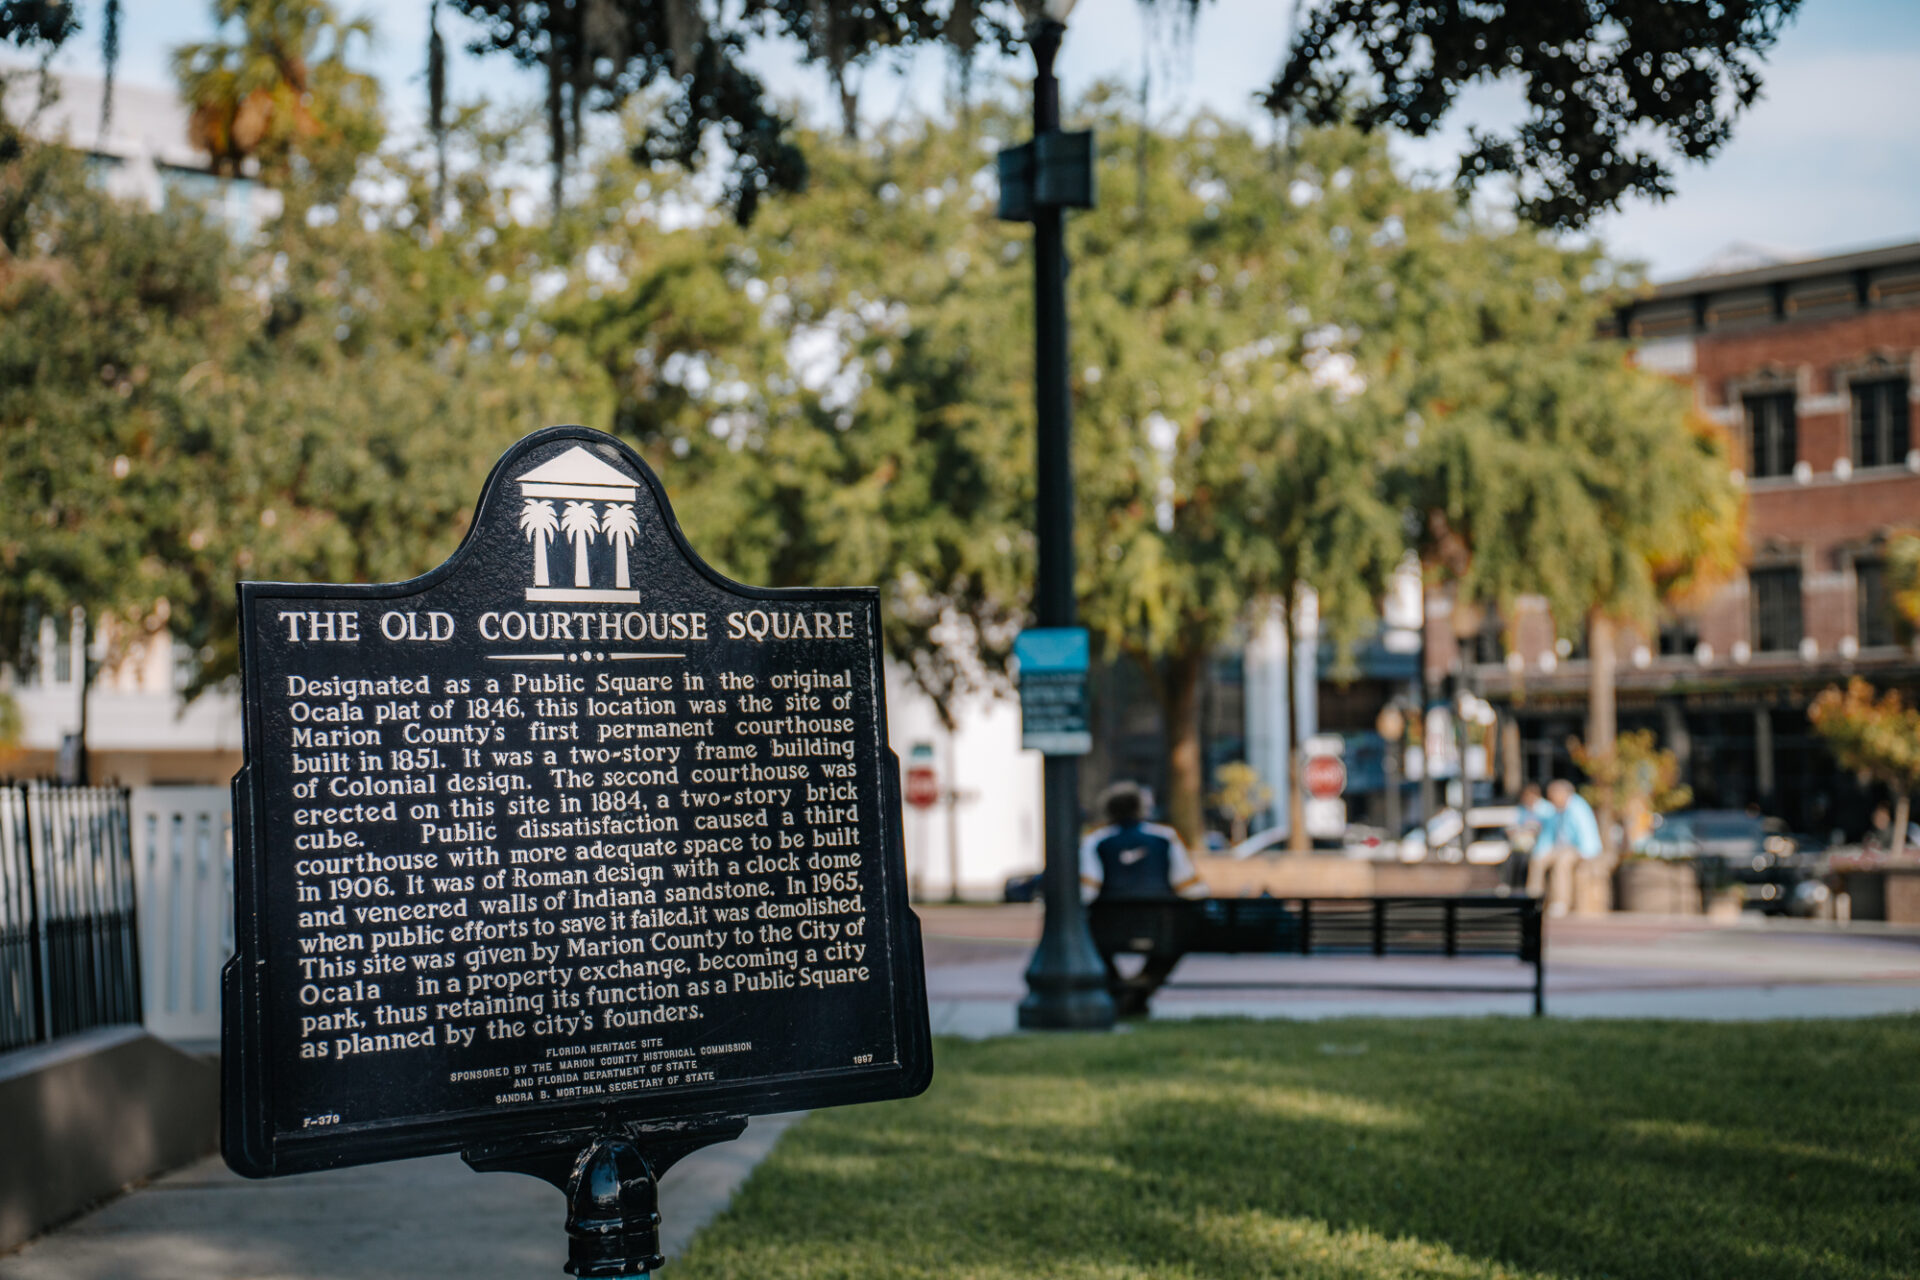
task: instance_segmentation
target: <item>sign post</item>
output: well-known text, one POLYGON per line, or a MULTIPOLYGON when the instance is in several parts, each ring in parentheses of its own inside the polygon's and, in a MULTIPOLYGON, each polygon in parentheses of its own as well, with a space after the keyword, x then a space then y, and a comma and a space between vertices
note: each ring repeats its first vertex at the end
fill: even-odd
POLYGON ((1346 805, 1343 797, 1348 778, 1343 758, 1344 741, 1335 735, 1316 735, 1305 743, 1302 767, 1302 785, 1306 795, 1303 818, 1308 836, 1320 838, 1339 838, 1345 834, 1347 823, 1346 805))
POLYGON ((1093 946, 1079 892, 1077 757, 1091 751, 1087 690, 1090 645, 1087 629, 1076 626, 1051 626, 1025 631, 1015 638, 1015 661, 1021 701, 1023 747, 1044 753, 1045 834, 1044 909, 1042 935, 1025 975, 1030 991, 1017 1010, 1023 1028, 1100 1030, 1112 1027, 1115 1015, 1102 962, 1093 946))
POLYGON ((940 799, 940 788, 931 745, 926 743, 916 743, 910 750, 905 787, 905 799, 907 804, 917 809, 924 810, 934 807, 940 799))
POLYGON ((627 1277, 658 1267, 656 1178, 689 1151, 739 1135, 750 1115, 914 1095, 929 1083, 931 1062, 918 924, 906 902, 897 764, 888 748, 876 590, 759 590, 722 579, 687 546, 653 472, 617 439, 580 427, 551 427, 514 445, 488 479, 467 537, 444 565, 411 582, 362 586, 246 583, 239 587, 246 763, 235 780, 236 954, 223 973, 223 1155, 237 1172, 257 1178, 459 1149, 475 1169, 530 1172, 567 1192, 572 1274, 627 1277))

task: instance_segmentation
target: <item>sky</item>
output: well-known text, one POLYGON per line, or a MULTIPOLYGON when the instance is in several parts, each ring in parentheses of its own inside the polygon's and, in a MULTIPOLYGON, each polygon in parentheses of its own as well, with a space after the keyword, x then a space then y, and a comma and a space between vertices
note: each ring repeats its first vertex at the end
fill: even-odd
MULTIPOLYGON (((1736 245, 1787 257, 1803 257, 1920 239, 1920 3, 1915 0, 1808 0, 1774 51, 1763 100, 1738 122, 1734 139, 1711 163, 1679 171, 1676 196, 1663 203, 1637 200, 1593 228, 1614 256, 1644 263, 1656 281, 1692 275, 1736 245)), ((1206 109, 1251 122, 1262 118, 1252 99, 1278 65, 1293 5, 1283 0, 1213 0, 1184 40, 1172 40, 1165 19, 1144 18, 1137 0, 1079 0, 1057 68, 1068 96, 1103 77, 1139 84, 1144 47, 1154 48, 1151 100, 1156 113, 1206 109)), ((429 0, 335 1, 344 13, 373 16, 380 36, 370 58, 397 126, 416 125, 424 115, 423 65, 429 0)), ((213 34, 207 0, 133 0, 123 5, 121 75, 129 82, 168 87, 170 49, 213 34)), ((898 67, 872 70, 862 92, 862 114, 875 119, 938 107, 948 72, 944 58, 927 52, 898 67)), ((1495 87, 1468 94, 1435 138, 1396 143, 1397 154, 1418 170, 1448 177, 1469 123, 1499 126, 1514 118, 1513 94, 1495 87)), ((455 101, 478 96, 540 98, 539 80, 499 56, 478 60, 461 52, 451 61, 450 82, 455 101)), ((753 63, 776 94, 825 121, 828 101, 821 72, 800 66, 784 49, 757 48, 753 63)), ((87 31, 55 61, 64 70, 97 75, 99 0, 79 0, 87 31)), ((981 67, 979 79, 1030 74, 1024 57, 981 67)), ((451 49, 461 50, 464 20, 452 18, 444 29, 451 49)))

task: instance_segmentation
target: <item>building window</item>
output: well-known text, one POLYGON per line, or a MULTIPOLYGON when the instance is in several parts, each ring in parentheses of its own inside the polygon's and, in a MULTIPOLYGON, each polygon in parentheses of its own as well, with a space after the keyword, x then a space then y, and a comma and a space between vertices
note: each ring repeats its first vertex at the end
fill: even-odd
POLYGON ((1894 645, 1898 642, 1891 604, 1888 597, 1884 562, 1877 560, 1861 560, 1854 563, 1856 590, 1858 641, 1862 647, 1894 645))
POLYGON ((1757 652, 1797 650, 1803 635, 1801 574, 1797 566, 1750 570, 1749 579, 1751 596, 1753 648, 1757 652))
POLYGON ((1471 660, 1474 664, 1485 665, 1503 663, 1506 658, 1505 627, 1497 613, 1488 610, 1483 615, 1479 628, 1467 641, 1471 660))
POLYGON ((1797 429, 1794 392, 1789 391, 1749 394, 1744 399, 1749 449, 1749 475, 1755 478, 1790 475, 1797 460, 1797 429))
POLYGON ((1673 617, 1663 621, 1660 627, 1657 642, 1659 655, 1663 657, 1693 657, 1700 642, 1699 626, 1696 620, 1688 617, 1673 617))
POLYGON ((73 682, 73 650, 71 625, 65 628, 60 627, 57 621, 52 625, 53 641, 52 682, 61 685, 73 682))
POLYGON ((1899 377, 1852 383, 1853 432, 1852 436, 1853 462, 1856 467, 1902 466, 1910 449, 1909 378, 1899 377))

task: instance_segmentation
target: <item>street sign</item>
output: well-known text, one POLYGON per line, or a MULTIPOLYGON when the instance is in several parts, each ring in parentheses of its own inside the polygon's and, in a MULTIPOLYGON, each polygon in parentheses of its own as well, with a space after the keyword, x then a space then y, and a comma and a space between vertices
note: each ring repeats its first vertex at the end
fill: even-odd
POLYGON ((581 427, 557 427, 524 438, 493 469, 464 542, 441 567, 404 584, 240 585, 245 765, 234 781, 237 954, 224 971, 223 1152, 236 1172, 260 1177, 466 1148, 470 1163, 580 1181, 589 1139, 612 1170, 637 1146, 656 1172, 695 1145, 737 1132, 743 1116, 918 1094, 932 1068, 918 923, 908 908, 896 764, 888 747, 876 589, 761 590, 721 578, 686 545, 654 473, 619 440, 581 427))
POLYGON ((1091 752, 1087 689, 1090 647, 1086 628, 1037 628, 1020 633, 1015 639, 1015 658, 1022 714, 1022 747, 1053 756, 1079 756, 1091 752))
POLYGON ((1336 799, 1343 793, 1347 779, 1345 765, 1339 757, 1328 755, 1314 755, 1306 758, 1302 770, 1302 781, 1310 798, 1320 800, 1336 799))
POLYGON ((1314 838, 1339 839, 1345 834, 1347 827, 1347 813, 1345 801, 1341 798, 1321 799, 1308 797, 1304 805, 1304 823, 1308 836, 1314 838))
POLYGON ((906 773, 905 799, 909 805, 921 809, 931 808, 938 803, 940 792, 937 775, 931 766, 911 766, 906 773))

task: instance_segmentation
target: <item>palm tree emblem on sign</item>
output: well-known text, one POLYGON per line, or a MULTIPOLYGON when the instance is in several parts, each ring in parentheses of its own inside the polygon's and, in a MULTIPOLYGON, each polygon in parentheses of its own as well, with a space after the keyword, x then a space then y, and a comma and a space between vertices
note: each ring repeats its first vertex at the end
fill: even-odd
POLYGON ((587 556, 588 546, 600 526, 591 502, 570 501, 565 504, 561 517, 561 529, 575 544, 575 562, 574 585, 578 588, 590 587, 589 563, 587 556))
POLYGON ((638 603, 641 593, 630 585, 635 573, 630 559, 639 534, 641 515, 638 505, 641 481, 617 451, 598 445, 592 447, 566 446, 513 478, 524 500, 519 529, 535 545, 536 561, 533 584, 524 591, 528 601, 555 603, 638 603), (549 580, 548 546, 563 536, 573 542, 574 571, 571 585, 555 585, 549 580), (616 586, 592 586, 596 573, 602 584, 608 579, 606 559, 612 557, 616 586), (607 550, 595 550, 596 542, 607 550))
POLYGON ((628 589, 630 585, 629 550, 638 533, 638 523, 634 507, 630 504, 607 504, 599 527, 616 549, 616 589, 628 589))
POLYGON ((526 499, 520 519, 520 528, 534 546, 534 581, 537 586, 544 587, 549 586, 549 573, 547 553, 549 542, 559 530, 559 522, 553 504, 548 500, 526 499))

